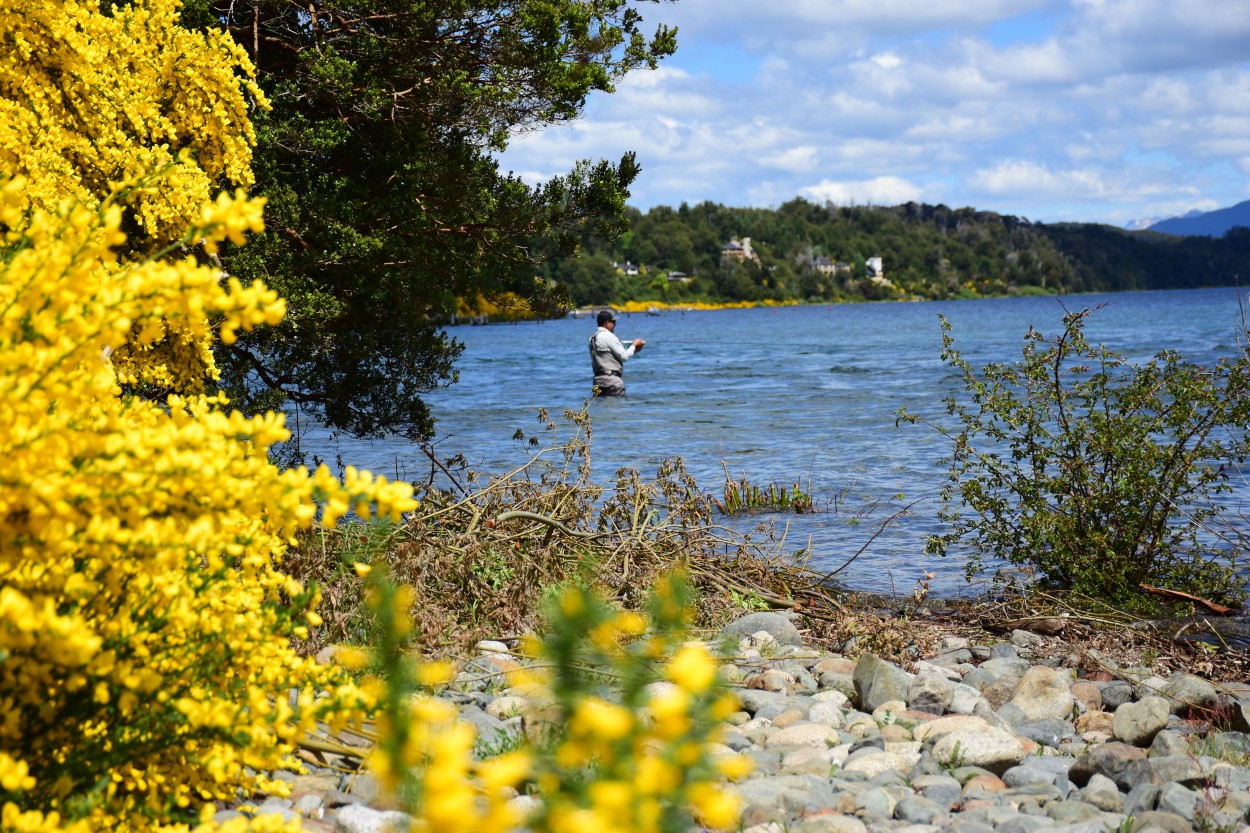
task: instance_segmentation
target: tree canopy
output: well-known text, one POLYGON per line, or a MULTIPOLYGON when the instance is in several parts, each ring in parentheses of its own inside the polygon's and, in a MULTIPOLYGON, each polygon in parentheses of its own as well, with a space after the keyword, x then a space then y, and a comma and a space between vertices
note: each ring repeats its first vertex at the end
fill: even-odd
POLYGON ((516 134, 575 119, 593 91, 610 92, 625 73, 655 64, 675 49, 675 31, 662 26, 646 36, 641 16, 629 0, 286 0, 193 0, 183 14, 196 26, 225 27, 248 52, 272 109, 252 114, 258 141, 254 156, 255 192, 267 198, 266 230, 245 249, 223 254, 228 271, 245 279, 262 278, 288 300, 289 313, 280 326, 245 334, 218 354, 224 388, 248 412, 290 402, 339 430, 358 435, 396 433, 413 438, 430 435, 433 425, 421 395, 456 378, 453 363, 461 348, 441 326, 461 303, 510 297, 539 309, 555 309, 564 297, 536 272, 543 259, 572 253, 586 234, 610 240, 623 231, 626 192, 639 170, 631 153, 614 162, 585 162, 537 187, 501 170, 494 156, 516 134))
POLYGON ((1043 224, 977 209, 908 203, 892 207, 823 205, 796 198, 776 208, 729 207, 709 202, 673 207, 655 206, 645 213, 629 208, 630 231, 614 241, 585 240, 579 257, 558 257, 543 266, 545 274, 565 288, 577 305, 634 302, 836 301, 993 296, 1020 293, 1113 291, 1231 285, 1250 263, 1250 230, 1235 228, 1219 239, 1134 232, 1098 224, 1043 224), (723 249, 733 239, 749 238, 754 258, 727 257, 723 249), (885 274, 874 281, 865 261, 881 256, 885 274), (666 279, 673 270, 686 275, 680 282, 666 279))

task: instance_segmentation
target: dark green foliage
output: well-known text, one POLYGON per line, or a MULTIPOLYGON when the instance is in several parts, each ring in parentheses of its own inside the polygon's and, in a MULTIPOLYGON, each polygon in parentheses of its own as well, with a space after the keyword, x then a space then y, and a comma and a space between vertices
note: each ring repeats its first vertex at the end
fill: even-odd
POLYGON ((225 388, 245 411, 293 402, 336 429, 363 436, 391 432, 413 437, 429 435, 433 424, 421 395, 456 378, 452 364, 461 347, 440 328, 458 302, 515 293, 541 312, 558 312, 565 299, 535 272, 545 258, 571 255, 587 234, 611 240, 627 227, 622 219, 627 189, 639 171, 631 154, 614 163, 586 163, 538 188, 500 171, 493 156, 515 133, 577 118, 590 91, 611 91, 616 80, 635 68, 651 66, 675 49, 674 32, 662 27, 650 39, 642 34, 640 16, 628 0, 212 0, 190 0, 185 19, 200 25, 224 25, 251 54, 273 110, 253 113, 260 141, 255 153, 256 191, 268 198, 266 233, 227 257, 226 268, 242 278, 261 278, 287 298, 290 313, 282 325, 248 334, 218 356, 225 388))
MULTIPOLYGON (((910 203, 894 207, 817 205, 797 198, 775 209, 732 208, 710 203, 672 208, 661 206, 644 213, 630 209, 631 230, 611 246, 588 238, 583 247, 607 260, 647 266, 649 276, 618 277, 614 300, 800 301, 881 300, 908 298, 943 299, 961 297, 1174 288, 1233 284, 1239 275, 1250 271, 1250 231, 1235 228, 1223 239, 1173 237, 1091 224, 1044 225, 997 213, 910 203), (749 236, 760 262, 721 261, 721 249, 731 238, 749 236), (865 260, 881 255, 889 283, 870 281, 865 260), (676 287, 654 277, 674 269, 694 276, 693 284, 676 287), (843 262, 849 268, 832 275, 815 268, 819 258, 843 262)), ((602 281, 589 286, 575 258, 556 258, 544 273, 562 283, 577 304, 601 303, 602 281)))
POLYGON ((1190 364, 1172 350, 1136 367, 1106 348, 1088 344, 1083 333, 1087 310, 1064 315, 1064 331, 1052 339, 1030 330, 1019 363, 987 365, 978 372, 956 351, 949 323, 943 318, 944 361, 962 376, 966 396, 946 400, 953 426, 938 425, 902 411, 901 420, 930 425, 953 442, 942 517, 951 530, 930 540, 930 550, 943 553, 958 543, 970 548, 968 577, 980 574, 999 558, 1031 570, 1045 585, 1067 588, 1114 603, 1144 606, 1139 582, 1214 598, 1237 599, 1244 593, 1229 562, 1216 560, 1217 545, 1226 559, 1233 560, 1248 544, 1217 497, 1229 489, 1230 467, 1243 463, 1250 451, 1250 359, 1224 360, 1212 368, 1190 364))

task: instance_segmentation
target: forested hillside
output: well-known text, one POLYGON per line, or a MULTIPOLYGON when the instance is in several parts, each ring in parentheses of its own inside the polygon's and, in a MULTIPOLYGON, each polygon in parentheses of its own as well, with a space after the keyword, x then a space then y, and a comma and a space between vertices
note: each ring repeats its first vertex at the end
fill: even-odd
POLYGON ((546 276, 564 286, 577 306, 629 301, 665 302, 798 300, 812 302, 1170 288, 1228 284, 1250 270, 1250 231, 1236 228, 1224 238, 1180 238, 1148 232, 1131 232, 1096 224, 1042 224, 990 212, 909 203, 893 207, 817 205, 797 198, 775 209, 733 208, 711 203, 631 212, 632 228, 610 247, 588 238, 579 257, 555 258, 546 264, 546 276), (748 239, 751 257, 723 250, 728 243, 748 239), (881 274, 871 273, 868 260, 881 257, 881 274))

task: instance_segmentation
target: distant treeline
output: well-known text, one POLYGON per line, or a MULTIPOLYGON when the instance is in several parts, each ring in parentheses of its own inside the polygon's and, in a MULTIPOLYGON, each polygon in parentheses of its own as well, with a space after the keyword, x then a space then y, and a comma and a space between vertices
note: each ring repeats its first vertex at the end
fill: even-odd
POLYGON ((817 205, 797 198, 775 209, 727 207, 710 202, 629 212, 633 227, 611 247, 587 238, 580 256, 549 260, 545 276, 563 285, 576 306, 629 301, 785 301, 816 302, 910 298, 938 299, 997 295, 1183 288, 1231 284, 1250 273, 1250 229, 1236 227, 1223 238, 1179 237, 1094 224, 1043 224, 991 212, 909 203, 893 207, 817 205), (728 243, 749 238, 754 257, 739 258, 723 251, 728 243), (872 274, 867 260, 881 257, 881 274, 872 274))

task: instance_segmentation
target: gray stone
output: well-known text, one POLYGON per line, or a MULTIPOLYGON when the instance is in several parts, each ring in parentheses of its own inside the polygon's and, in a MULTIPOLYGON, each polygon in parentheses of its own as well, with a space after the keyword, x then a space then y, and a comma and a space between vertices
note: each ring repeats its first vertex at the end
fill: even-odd
POLYGON ((839 728, 844 725, 843 711, 836 703, 825 701, 813 703, 807 716, 809 721, 839 728))
POLYGON ((310 793, 306 793, 295 800, 293 804, 293 809, 302 816, 309 817, 319 817, 324 807, 324 801, 321 795, 310 793))
POLYGON ((1209 682, 1190 673, 1178 672, 1170 677, 1163 686, 1160 693, 1168 702, 1172 712, 1177 713, 1189 710, 1207 711, 1218 702, 1218 690, 1209 682))
POLYGON ((512 743, 521 731, 519 724, 509 724, 475 707, 464 707, 459 712, 458 719, 471 725, 475 729, 478 745, 502 744, 512 743))
POLYGON ((1207 780, 1207 774, 1198 759, 1189 754, 1180 754, 1167 756, 1151 757, 1150 763, 1160 783, 1174 782, 1187 787, 1196 787, 1204 784, 1207 780))
POLYGON ((1058 789, 1061 795, 1066 797, 1071 789, 1068 773, 1073 763, 1073 759, 1058 756, 1050 757, 1031 756, 1024 759, 1021 764, 1013 767, 1003 774, 1002 779, 1007 786, 1014 788, 1035 784, 1052 784, 1058 789))
POLYGON ((867 653, 860 655, 853 678, 860 709, 871 712, 883 704, 892 700, 905 700, 912 676, 896 666, 878 658, 874 655, 867 653))
POLYGON ((1250 792, 1242 791, 1238 792, 1230 792, 1221 803, 1220 808, 1224 813, 1242 821, 1250 821, 1250 792))
POLYGON ((1031 664, 1028 660, 1012 656, 1014 657, 995 657, 981 664, 978 668, 982 671, 991 675, 996 679, 1006 677, 1018 680, 1030 669, 1031 664))
POLYGON ((1217 757, 1236 757, 1250 755, 1250 735, 1240 732, 1220 732, 1208 737, 1207 746, 1210 754, 1217 757))
POLYGON ((794 829, 795 833, 868 833, 868 829, 863 822, 853 816, 828 814, 803 819, 794 829))
POLYGON ((945 808, 950 809, 958 805, 962 799, 962 786, 957 780, 946 774, 925 775, 913 776, 911 785, 924 797, 945 808))
POLYGON ((1010 638, 1010 644, 1018 648, 1035 648, 1041 645, 1044 640, 1040 635, 1024 630, 1017 629, 1012 631, 1010 638))
POLYGON ((735 752, 741 752, 752 748, 754 744, 752 740, 739 732, 734 731, 724 732, 721 742, 735 752))
POLYGON ((957 683, 952 688, 952 697, 948 709, 950 713, 965 715, 971 714, 976 705, 977 701, 981 699, 979 691, 973 687, 964 683, 957 683))
POLYGON ((845 673, 829 671, 819 674, 819 687, 823 690, 833 690, 841 693, 849 698, 854 697, 856 693, 853 676, 845 673))
POLYGON ((378 811, 362 805, 351 805, 339 809, 335 815, 334 833, 404 833, 414 825, 414 819, 407 814, 395 811, 378 811))
POLYGON ((954 685, 946 676, 935 672, 920 673, 910 682, 906 694, 906 702, 909 709, 940 715, 944 714, 952 702, 954 685))
POLYGON ((1142 669, 1140 675, 1137 669, 1128 669, 1129 677, 1135 695, 1138 699, 1148 696, 1160 696, 1167 682, 1166 680, 1155 675, 1148 670, 1142 669))
POLYGON ((979 730, 967 728, 953 731, 941 736, 933 746, 933 755, 938 761, 956 766, 970 765, 981 767, 999 775, 1024 759, 1024 748, 1011 733, 994 727, 979 730))
POLYGON ((1013 691, 1010 702, 1018 707, 1032 720, 1041 720, 1045 718, 1066 719, 1072 715, 1075 699, 1070 690, 1072 679, 1069 671, 1058 671, 1042 666, 1033 666, 1022 676, 1013 691))
POLYGON ((1179 784, 1173 783, 1165 783, 1161 787, 1157 803, 1157 810, 1170 813, 1180 816, 1188 822, 1193 822, 1195 809, 1201 800, 1200 794, 1179 784))
POLYGON ((1229 701, 1229 729, 1250 734, 1250 698, 1240 697, 1229 701))
POLYGON ((1160 791, 1159 785, 1151 783, 1142 783, 1132 787, 1125 798, 1123 811, 1126 815, 1137 817, 1155 809, 1160 791))
POLYGON ((874 787, 860 792, 855 799, 856 814, 862 819, 875 820, 884 820, 892 818, 897 801, 893 794, 884 788, 874 787))
POLYGON ((1098 808, 1086 802, 1072 802, 1054 801, 1046 805, 1046 815, 1057 822, 1064 824, 1077 824, 1094 820, 1101 817, 1102 811, 1098 808))
POLYGON ((798 747, 785 754, 780 762, 779 773, 785 775, 798 775, 807 774, 825 777, 829 775, 834 766, 832 756, 829 749, 813 747, 798 747))
POLYGON ((1116 786, 1114 780, 1094 772, 1084 790, 1080 790, 1080 799, 1087 804, 1092 804, 1107 813, 1119 813, 1124 811, 1124 795, 1120 795, 1120 789, 1116 786))
POLYGON ((808 671, 802 668, 797 668, 789 671, 794 677, 796 686, 801 692, 812 693, 818 690, 820 686, 816 678, 808 671))
POLYGON ((744 636, 750 636, 760 631, 768 633, 781 645, 802 645, 802 638, 794 624, 785 615, 769 612, 756 612, 739 618, 724 627, 721 632, 722 638, 731 638, 736 640, 744 636))
POLYGON ((1167 724, 1169 712, 1168 702, 1160 697, 1149 695, 1134 703, 1125 703, 1117 708, 1113 716, 1112 727, 1113 736, 1134 746, 1143 747, 1150 745, 1156 734, 1164 729, 1167 724))
POLYGON ((1102 774, 1112 780, 1121 791, 1126 791, 1139 784, 1157 783, 1157 778, 1142 750, 1126 744, 1112 742, 1091 748, 1088 754, 1076 760, 1068 771, 1070 779, 1079 785, 1084 785, 1094 773, 1102 774))
POLYGON ((907 753, 888 751, 878 751, 870 748, 852 757, 848 758, 842 768, 842 772, 847 773, 860 772, 870 779, 886 771, 906 772, 919 760, 919 753, 907 753))
POLYGON ((1057 749, 1062 740, 1073 737, 1074 729, 1071 723, 1057 718, 1044 718, 1046 719, 1021 724, 1016 727, 1016 733, 1043 746, 1057 749))
POLYGON ((764 706, 770 705, 778 709, 777 714, 792 708, 798 709, 806 715, 810 708, 812 702, 810 698, 792 696, 776 692, 753 689, 738 689, 736 693, 742 709, 754 715, 764 706))
POLYGON ((979 666, 963 676, 963 684, 975 689, 978 693, 998 679, 998 676, 979 666))
POLYGON ((894 818, 914 824, 931 824, 939 822, 949 816, 949 809, 923 796, 913 795, 901 799, 895 807, 894 818))
POLYGON ((1128 683, 1121 680, 1115 680, 1105 684, 1100 684, 1104 710, 1112 712, 1124 703, 1131 702, 1134 697, 1133 689, 1128 683))
POLYGON ((997 714, 986 700, 982 699, 977 702, 973 710, 972 716, 976 717, 984 721, 988 725, 1008 731, 1014 731, 1012 725, 997 714))
POLYGON ((801 710, 791 708, 790 704, 783 702, 768 702, 760 705, 755 712, 754 717, 757 719, 767 720, 771 722, 783 714, 800 715, 800 720, 803 713, 801 710))
POLYGON ((785 728, 781 729, 772 734, 765 742, 765 748, 780 746, 799 746, 827 748, 831 739, 836 739, 837 735, 835 728, 829 725, 813 723, 798 723, 785 728))
POLYGON ((1018 657, 1018 650, 1016 645, 1009 642, 998 643, 990 648, 989 658, 993 659, 1013 659, 1018 657))
POLYGON ((372 772, 362 771, 354 774, 344 787, 345 792, 367 804, 376 801, 383 792, 380 780, 372 772))
POLYGON ((1109 784, 1109 788, 1105 789, 1088 786, 1079 792, 1079 800, 1099 809, 1104 812, 1119 813, 1123 811, 1124 805, 1124 796, 1116 789, 1114 784, 1109 784))
POLYGON ((778 775, 771 777, 753 777, 736 784, 730 784, 729 789, 742 797, 745 804, 762 807, 773 807, 785 810, 803 810, 807 808, 832 809, 836 804, 836 799, 828 779, 810 775, 778 775))
POLYGON ((1010 726, 1013 733, 1018 732, 1018 728, 1022 725, 1031 722, 1030 716, 1026 712, 1014 703, 1008 702, 1002 704, 995 712, 1000 722, 1000 725, 1004 725, 1010 726))
POLYGON ((1039 815, 1027 815, 1020 813, 995 825, 996 833, 1035 833, 1043 828, 1051 828, 1054 822, 1047 817, 1039 815))
POLYGON ((279 816, 284 821, 290 821, 299 818, 299 813, 293 808, 293 804, 290 800, 274 796, 270 796, 257 807, 254 815, 258 816, 265 815, 279 816))
POLYGON ((915 665, 914 672, 918 675, 929 673, 939 674, 953 683, 959 682, 966 671, 971 670, 972 666, 966 663, 957 663, 951 660, 940 659, 918 661, 915 665))
POLYGON ((1148 754, 1151 758, 1175 755, 1185 755, 1189 753, 1190 749, 1189 741, 1182 735, 1168 730, 1164 730, 1157 733, 1152 741, 1148 754))
POLYGON ((1191 833, 1191 827, 1187 820, 1175 814, 1162 811, 1150 811, 1134 817, 1134 821, 1142 826, 1141 831, 1147 831, 1151 828, 1156 828, 1167 833, 1191 833))

